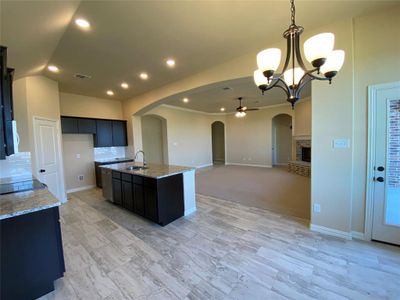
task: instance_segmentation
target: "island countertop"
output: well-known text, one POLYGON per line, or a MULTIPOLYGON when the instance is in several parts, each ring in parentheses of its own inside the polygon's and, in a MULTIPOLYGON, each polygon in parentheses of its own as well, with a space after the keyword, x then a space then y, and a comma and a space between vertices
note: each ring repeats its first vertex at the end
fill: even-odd
POLYGON ((11 194, 0 195, 0 220, 9 218, 45 209, 61 205, 61 202, 58 200, 46 189, 41 189, 22 192, 10 193, 11 194))
POLYGON ((119 163, 101 166, 101 168, 105 168, 124 173, 152 178, 157 179, 195 170, 196 169, 192 167, 171 165, 157 164, 148 164, 146 169, 130 170, 126 169, 132 166, 144 167, 142 163, 129 162, 127 163, 119 163))

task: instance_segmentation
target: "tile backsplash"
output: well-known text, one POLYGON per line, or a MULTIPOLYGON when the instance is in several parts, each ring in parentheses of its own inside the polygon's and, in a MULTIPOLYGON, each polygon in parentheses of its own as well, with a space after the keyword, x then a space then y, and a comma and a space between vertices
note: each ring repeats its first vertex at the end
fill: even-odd
POLYGON ((126 147, 102 147, 100 148, 94 148, 94 160, 109 159, 119 158, 123 158, 127 155, 126 151, 126 147))
POLYGON ((31 156, 30 152, 21 152, 16 154, 9 156, 4 160, 0 160, 0 179, 7 178, 26 178, 32 176, 31 161, 31 156))

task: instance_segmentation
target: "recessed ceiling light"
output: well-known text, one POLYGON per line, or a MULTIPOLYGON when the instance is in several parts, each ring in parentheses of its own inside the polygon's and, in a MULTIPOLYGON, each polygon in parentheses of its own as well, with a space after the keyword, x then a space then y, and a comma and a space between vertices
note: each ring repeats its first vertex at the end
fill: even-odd
POLYGON ((108 90, 106 93, 108 94, 106 95, 113 96, 114 94, 115 93, 111 90, 108 90))
POLYGON ((167 66, 171 68, 173 68, 175 65, 175 60, 173 59, 167 59, 166 62, 167 66))
POLYGON ((84 29, 88 29, 90 27, 90 23, 86 20, 81 18, 79 18, 75 20, 75 24, 81 28, 84 29))
POLYGON ((122 84, 121 82, 121 87, 125 89, 128 89, 129 87, 128 83, 124 82, 122 84))
POLYGON ((185 103, 188 103, 189 101, 189 99, 185 97, 185 99, 184 97, 182 101, 185 103))
POLYGON ((147 73, 143 72, 141 73, 140 73, 139 77, 144 80, 146 80, 150 77, 149 76, 147 73))
POLYGON ((221 106, 220 111, 224 112, 226 110, 224 109, 226 108, 222 107, 221 106))
POLYGON ((49 71, 57 73, 55 72, 59 72, 59 68, 57 66, 53 65, 49 65, 48 68, 49 71))

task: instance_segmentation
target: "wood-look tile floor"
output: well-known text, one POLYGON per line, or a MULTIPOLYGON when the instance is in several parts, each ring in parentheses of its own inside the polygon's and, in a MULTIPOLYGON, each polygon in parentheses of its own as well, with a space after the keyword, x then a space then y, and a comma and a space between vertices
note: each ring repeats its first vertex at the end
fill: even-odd
POLYGON ((45 299, 266 299, 400 299, 400 248, 377 243, 341 240, 311 232, 306 225, 299 220, 289 218, 261 209, 248 207, 232 202, 197 196, 198 211, 188 217, 184 217, 163 228, 103 200, 99 188, 71 194, 69 202, 61 207, 61 215, 66 271, 64 278, 56 280, 55 291, 43 297, 45 299))

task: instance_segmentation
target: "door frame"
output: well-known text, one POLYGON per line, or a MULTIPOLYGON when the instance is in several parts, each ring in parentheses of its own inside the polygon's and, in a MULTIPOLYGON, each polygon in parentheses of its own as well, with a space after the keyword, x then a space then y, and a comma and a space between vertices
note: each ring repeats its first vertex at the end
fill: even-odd
POLYGON ((61 196, 61 202, 67 202, 67 196, 65 186, 64 169, 63 164, 63 160, 62 145, 60 133, 61 133, 61 124, 60 119, 55 119, 37 116, 33 116, 33 138, 35 153, 35 162, 36 170, 33 171, 36 177, 38 176, 38 169, 37 171, 39 159, 38 150, 38 144, 35 127, 37 121, 41 121, 39 120, 54 122, 56 126, 57 132, 57 139, 58 153, 60 161, 59 168, 59 180, 61 187, 60 186, 61 196))
POLYGON ((376 139, 375 132, 377 120, 376 119, 377 95, 378 91, 387 89, 396 88, 400 88, 400 81, 396 81, 396 82, 372 85, 368 86, 368 135, 367 158, 366 194, 365 221, 364 240, 372 241, 373 214, 374 210, 374 186, 373 182, 375 161, 375 141, 376 139))

